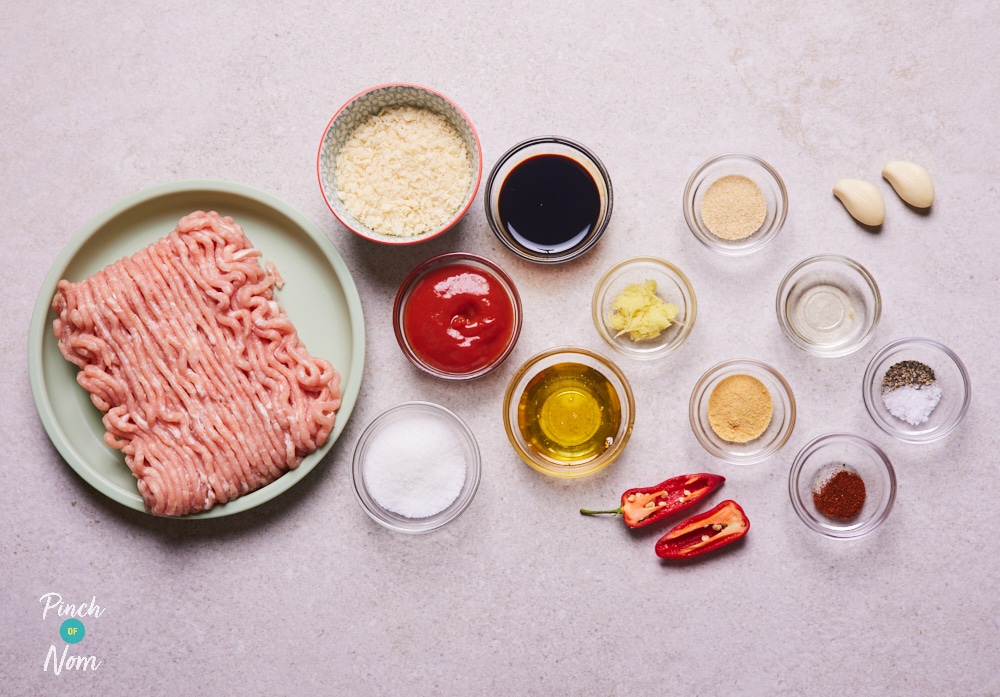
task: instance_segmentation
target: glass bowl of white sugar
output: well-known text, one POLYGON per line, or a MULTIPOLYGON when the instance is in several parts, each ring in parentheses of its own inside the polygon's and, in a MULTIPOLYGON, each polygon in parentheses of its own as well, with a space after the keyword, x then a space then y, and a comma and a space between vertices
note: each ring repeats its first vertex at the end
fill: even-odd
POLYGON ((866 370, 863 385, 863 396, 866 407, 873 420, 882 430, 900 440, 912 443, 927 443, 939 440, 951 433, 964 418, 971 401, 971 385, 969 375, 963 363, 951 349, 932 339, 914 337, 895 340, 879 350, 871 360, 866 370))
POLYGON ((481 474, 481 457, 475 436, 463 420, 445 407, 429 402, 411 401, 395 405, 377 416, 363 431, 354 449, 352 476, 355 494, 364 511, 374 520, 387 528, 403 533, 424 533, 439 529, 462 514, 472 502, 479 485, 481 474))

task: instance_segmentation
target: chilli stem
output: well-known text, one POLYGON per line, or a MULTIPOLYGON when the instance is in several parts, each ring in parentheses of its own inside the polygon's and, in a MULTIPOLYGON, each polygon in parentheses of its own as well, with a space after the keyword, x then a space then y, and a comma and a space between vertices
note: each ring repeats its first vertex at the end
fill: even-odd
POLYGON ((598 510, 580 509, 580 513, 584 515, 593 515, 610 514, 615 515, 622 514, 623 510, 620 506, 619 508, 615 509, 607 510, 598 510))

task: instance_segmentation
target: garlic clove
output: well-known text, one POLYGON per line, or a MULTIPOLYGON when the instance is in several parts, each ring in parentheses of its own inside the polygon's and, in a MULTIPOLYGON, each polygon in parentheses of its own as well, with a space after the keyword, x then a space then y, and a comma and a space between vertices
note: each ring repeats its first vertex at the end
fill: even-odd
POLYGON ((915 163, 902 161, 890 161, 882 168, 882 175, 892 186, 898 195, 907 203, 917 208, 929 208, 934 202, 934 187, 932 179, 925 168, 915 163))
POLYGON ((842 179, 837 181, 833 189, 834 195, 839 199, 850 214, 862 224, 874 227, 881 225, 885 218, 885 208, 883 199, 878 189, 871 183, 863 180, 847 179, 842 179))

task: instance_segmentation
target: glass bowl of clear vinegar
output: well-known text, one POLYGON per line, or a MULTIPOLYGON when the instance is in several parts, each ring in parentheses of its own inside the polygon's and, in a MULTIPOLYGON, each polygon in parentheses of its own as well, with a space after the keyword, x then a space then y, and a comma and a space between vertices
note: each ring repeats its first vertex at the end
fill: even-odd
POLYGON ((541 473, 558 478, 576 478, 596 473, 614 462, 626 446, 634 426, 635 404, 633 393, 626 377, 619 367, 602 355, 588 349, 576 347, 558 347, 537 354, 524 363, 512 377, 504 395, 504 425, 512 446, 525 463, 541 473))

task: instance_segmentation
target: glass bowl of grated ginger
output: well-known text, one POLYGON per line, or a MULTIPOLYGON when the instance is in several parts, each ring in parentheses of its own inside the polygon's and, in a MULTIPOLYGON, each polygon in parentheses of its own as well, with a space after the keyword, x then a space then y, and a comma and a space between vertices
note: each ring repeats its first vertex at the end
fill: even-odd
POLYGON ((597 283, 592 300, 592 316, 597 333, 618 353, 637 360, 649 360, 663 357, 675 351, 686 341, 694 326, 697 313, 697 302, 694 290, 687 276, 676 266, 668 261, 653 256, 642 256, 622 260, 607 270, 597 283))

